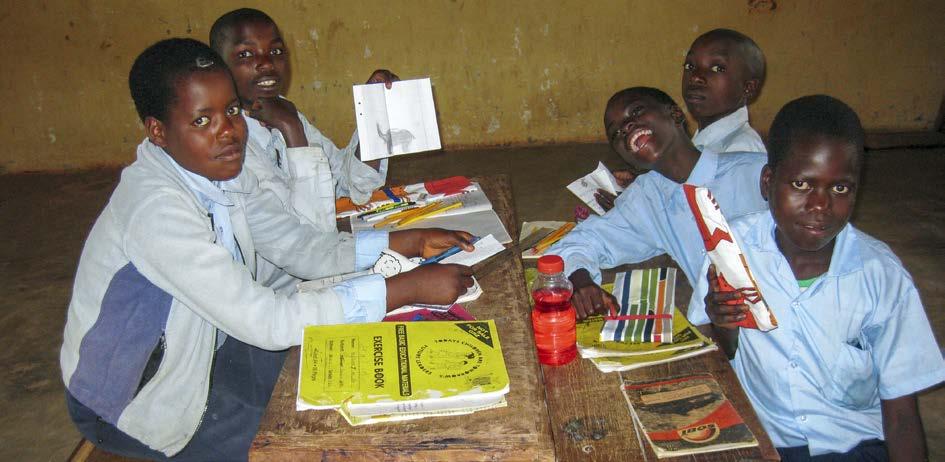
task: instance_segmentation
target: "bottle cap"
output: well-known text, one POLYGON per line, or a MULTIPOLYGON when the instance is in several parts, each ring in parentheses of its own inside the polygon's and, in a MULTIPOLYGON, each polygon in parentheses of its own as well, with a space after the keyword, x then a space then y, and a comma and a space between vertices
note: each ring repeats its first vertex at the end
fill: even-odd
POLYGON ((561 273, 564 269, 564 263, 562 258, 557 255, 546 255, 539 258, 537 265, 538 273, 549 274, 561 273))

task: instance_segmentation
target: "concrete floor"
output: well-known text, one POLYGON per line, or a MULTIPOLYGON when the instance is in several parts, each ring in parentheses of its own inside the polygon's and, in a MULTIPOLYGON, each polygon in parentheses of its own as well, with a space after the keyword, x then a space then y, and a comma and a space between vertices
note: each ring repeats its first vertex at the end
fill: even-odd
MULTIPOLYGON (((29 174, 0 176, 0 282, 0 361, 0 460, 62 461, 69 455, 79 438, 65 411, 58 357, 62 330, 76 264, 86 235, 117 181, 119 170, 111 169, 65 174, 29 174)), ((945 206, 945 148, 873 151, 867 154, 866 170, 854 223, 872 235, 889 243, 911 272, 917 284, 940 345, 945 341, 945 206)), ((407 156, 391 162, 391 180, 418 176, 434 178, 460 174, 471 175, 510 174, 519 220, 571 219, 577 200, 564 188, 567 183, 593 169, 599 158, 613 168, 621 163, 604 145, 563 145, 528 148, 493 149, 407 156)), ((920 404, 932 460, 945 460, 945 387, 922 394, 920 404)))

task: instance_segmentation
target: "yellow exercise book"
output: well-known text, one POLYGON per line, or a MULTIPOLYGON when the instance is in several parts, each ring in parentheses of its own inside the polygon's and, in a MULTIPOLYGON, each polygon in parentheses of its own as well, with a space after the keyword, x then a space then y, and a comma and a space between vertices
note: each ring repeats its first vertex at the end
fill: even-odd
POLYGON ((297 404, 297 410, 316 409, 336 409, 353 425, 445 415, 465 414, 506 405, 505 396, 509 390, 509 380, 494 322, 495 321, 387 322, 306 327, 302 346, 297 404))

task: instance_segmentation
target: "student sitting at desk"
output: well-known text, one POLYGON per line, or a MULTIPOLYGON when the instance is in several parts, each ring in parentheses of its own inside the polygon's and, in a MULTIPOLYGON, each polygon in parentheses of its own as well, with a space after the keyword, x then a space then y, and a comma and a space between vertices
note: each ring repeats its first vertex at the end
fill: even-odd
MULTIPOLYGON (((687 110, 697 122, 698 129, 692 139, 694 145, 700 150, 708 149, 716 153, 739 152, 765 152, 765 147, 760 136, 749 124, 748 106, 760 92, 765 76, 765 58, 761 49, 752 39, 737 31, 726 29, 714 29, 701 35, 692 43, 684 61, 682 76, 682 94, 687 110)), ((599 190, 596 199, 605 210, 610 210, 614 204, 615 197, 606 191, 599 190)), ((615 170, 614 174, 624 188, 636 177, 630 170, 615 170)))
POLYGON ((604 117, 605 129, 611 146, 623 159, 634 167, 652 170, 636 179, 618 199, 615 208, 601 217, 593 216, 582 222, 561 241, 545 253, 561 255, 565 262, 565 270, 574 286, 572 301, 579 318, 620 308, 616 299, 600 287, 601 267, 611 268, 624 264, 640 262, 667 252, 677 262, 690 281, 698 274, 704 253, 704 244, 680 185, 684 182, 711 188, 725 216, 730 217, 765 209, 767 205, 757 191, 757 179, 765 160, 763 153, 734 153, 720 155, 709 149, 700 152, 689 139, 682 111, 668 95, 656 88, 637 87, 620 91, 609 99, 604 117))
POLYGON ((923 427, 917 410, 916 393, 945 380, 945 362, 933 336, 914 282, 890 248, 848 224, 855 203, 863 159, 864 133, 857 116, 847 105, 831 97, 820 95, 800 98, 787 104, 776 116, 769 133, 768 163, 761 173, 761 191, 771 209, 731 220, 731 228, 764 298, 777 317, 779 327, 766 333, 733 325, 747 317, 748 306, 725 304, 741 298, 739 292, 722 292, 707 258, 697 282, 687 314, 694 324, 712 323, 715 337, 726 352, 761 421, 784 461, 927 461, 923 427))
MULTIPOLYGON (((357 205, 367 202, 374 190, 384 185, 386 179, 387 159, 365 164, 358 159, 358 139, 356 131, 345 149, 340 149, 308 121, 284 95, 289 86, 291 74, 288 48, 276 23, 265 13, 256 9, 242 8, 225 13, 213 23, 210 33, 210 45, 222 57, 234 76, 249 134, 246 152, 245 167, 257 177, 261 188, 272 191, 294 215, 323 231, 336 231, 335 198, 349 196, 357 205)), ((292 292, 299 281, 263 257, 257 263, 257 281, 280 292, 292 292)), ((368 83, 384 82, 389 86, 398 77, 385 70, 377 70, 369 78, 368 83)))
POLYGON ((148 48, 134 61, 128 85, 148 137, 138 147, 137 160, 122 172, 121 180, 89 234, 80 259, 65 328, 60 359, 70 415, 85 438, 116 454, 162 460, 244 460, 281 369, 286 348, 301 343, 304 325, 379 321, 388 310, 410 303, 450 303, 473 284, 470 267, 455 265, 429 265, 385 279, 376 274, 348 280, 334 287, 307 293, 277 294, 252 279, 257 253, 297 276, 311 278, 363 269, 373 264, 385 247, 407 256, 431 257, 455 245, 471 251, 470 234, 435 229, 351 234, 319 231, 288 213, 273 192, 259 188, 252 173, 242 169, 247 132, 233 78, 220 57, 206 45, 191 39, 167 39, 148 48))

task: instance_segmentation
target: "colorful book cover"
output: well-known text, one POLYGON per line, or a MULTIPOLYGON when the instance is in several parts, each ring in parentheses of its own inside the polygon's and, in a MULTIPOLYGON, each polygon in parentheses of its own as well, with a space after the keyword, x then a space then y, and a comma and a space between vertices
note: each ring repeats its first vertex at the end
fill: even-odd
POLYGON ((509 380, 494 322, 495 321, 392 322, 315 326, 305 327, 300 364, 297 409, 337 409, 353 425, 375 421, 413 419, 434 415, 464 413, 504 405, 509 388, 509 380))
POLYGON ((653 268, 651 269, 638 269, 617 274, 614 283, 613 293, 620 305, 620 311, 605 317, 606 321, 599 332, 601 341, 640 343, 673 343, 673 321, 676 268, 653 268))
POLYGON ((709 374, 677 377, 652 382, 640 383, 625 381, 622 388, 635 422, 642 430, 658 458, 679 456, 757 446, 758 441, 722 391, 717 381, 709 374))
POLYGON ((680 311, 674 309, 672 324, 673 328, 672 343, 644 343, 605 341, 600 340, 600 332, 606 320, 601 316, 594 316, 578 322, 576 326, 577 345, 580 354, 584 358, 645 355, 660 352, 665 352, 704 346, 706 344, 712 344, 711 340, 702 335, 686 318, 680 311))
POLYGON ((713 196, 707 188, 684 184, 684 192, 705 245, 707 254, 715 266, 718 277, 720 288, 726 291, 739 291, 743 298, 735 302, 748 304, 751 315, 737 325, 741 327, 758 329, 765 332, 777 328, 777 320, 767 305, 739 246, 733 237, 729 226, 713 196))

